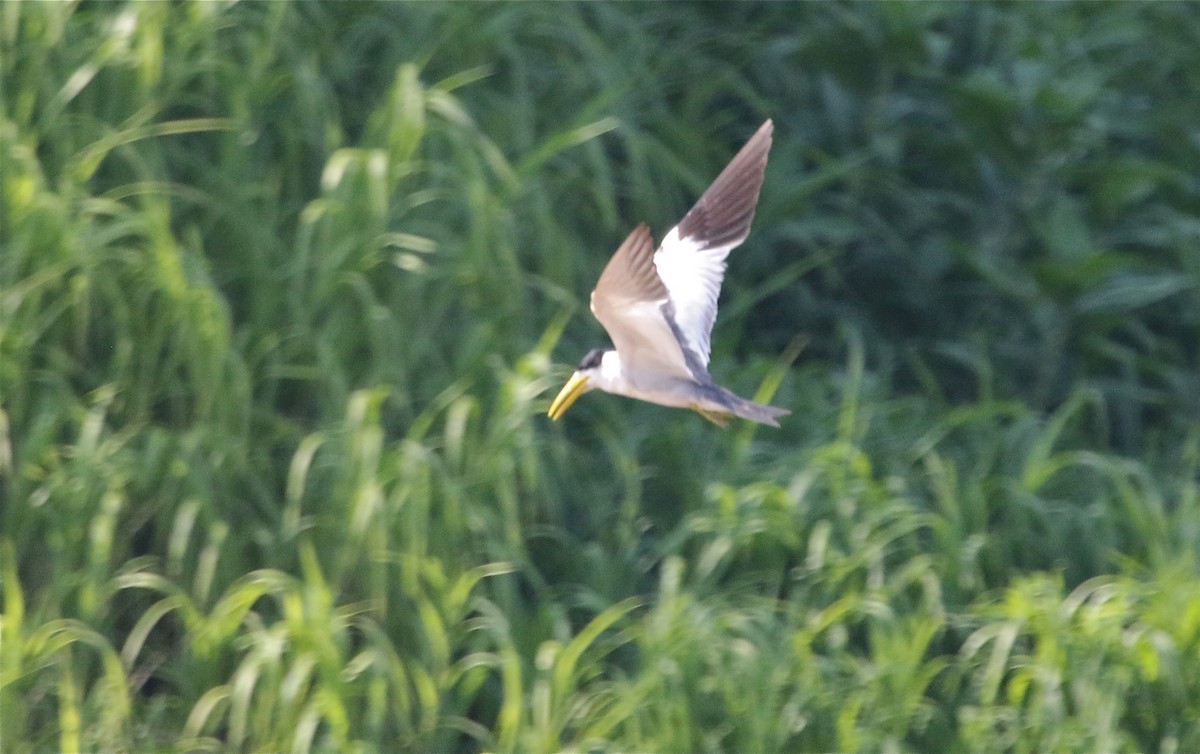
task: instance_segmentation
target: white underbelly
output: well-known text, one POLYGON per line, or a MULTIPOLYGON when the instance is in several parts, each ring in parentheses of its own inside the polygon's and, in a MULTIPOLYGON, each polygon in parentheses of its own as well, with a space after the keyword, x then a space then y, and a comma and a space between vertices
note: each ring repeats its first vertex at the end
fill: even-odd
POLYGON ((631 383, 614 392, 630 397, 670 407, 686 408, 697 407, 715 411, 728 411, 727 407, 712 398, 703 387, 695 383, 678 380, 660 381, 631 383))

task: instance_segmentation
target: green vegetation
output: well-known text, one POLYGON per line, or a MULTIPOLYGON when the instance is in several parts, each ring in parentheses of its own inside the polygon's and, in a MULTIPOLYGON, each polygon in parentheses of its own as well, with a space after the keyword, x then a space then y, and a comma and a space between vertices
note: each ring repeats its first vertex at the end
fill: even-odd
POLYGON ((720 4, 6 3, 0 6, 0 732, 4 751, 1153 751, 1200 751, 1200 37, 1194 4, 720 4), (592 394, 556 425, 543 412, 572 365, 604 336, 586 310, 586 295, 610 252, 638 220, 663 234, 764 118, 775 118, 776 138, 754 233, 734 256, 713 341, 717 381, 794 410, 778 432, 743 423, 723 432, 691 413, 592 394))

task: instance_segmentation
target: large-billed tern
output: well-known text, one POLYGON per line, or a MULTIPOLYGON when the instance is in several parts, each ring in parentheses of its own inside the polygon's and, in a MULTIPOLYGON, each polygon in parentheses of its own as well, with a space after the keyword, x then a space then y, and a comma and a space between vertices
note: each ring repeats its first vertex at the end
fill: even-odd
POLYGON ((644 223, 638 225, 617 250, 602 273, 590 299, 590 309, 609 334, 615 349, 594 349, 588 353, 550 406, 548 415, 557 421, 581 394, 595 388, 662 405, 692 409, 723 427, 731 414, 774 427, 788 410, 752 402, 714 383, 707 370, 710 352, 710 337, 728 254, 747 238, 759 196, 772 139, 773 123, 768 119, 737 154, 674 229, 667 233, 656 252, 650 231, 644 223))

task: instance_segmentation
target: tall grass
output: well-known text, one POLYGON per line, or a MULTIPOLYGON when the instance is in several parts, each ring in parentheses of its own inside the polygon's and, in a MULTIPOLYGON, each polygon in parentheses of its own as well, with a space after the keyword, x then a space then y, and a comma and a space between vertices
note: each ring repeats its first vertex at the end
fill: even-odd
POLYGON ((1195 179, 1196 16, 1187 5, 1113 6, 890 5, 8 4, 0 10, 0 740, 8 752, 109 750, 406 751, 1196 750, 1200 742, 1200 617, 1195 179), (645 219, 661 235, 766 116, 778 131, 753 237, 733 258, 713 345, 719 382, 793 409, 785 428, 718 431, 692 416, 603 395, 584 398, 561 425, 545 421, 546 395, 602 333, 587 314, 584 295, 627 227, 645 219))

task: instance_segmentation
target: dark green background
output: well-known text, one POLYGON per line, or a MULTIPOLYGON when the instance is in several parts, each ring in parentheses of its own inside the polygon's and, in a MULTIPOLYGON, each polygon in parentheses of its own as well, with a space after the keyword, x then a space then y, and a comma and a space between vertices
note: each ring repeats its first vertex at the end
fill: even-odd
POLYGON ((1200 748, 1200 298, 1200 11, 1190 3, 785 3, 132 3, 7 3, 0 7, 0 733, 5 751, 829 751, 1188 751, 1200 748), (766 117, 776 121, 774 144, 752 237, 732 256, 712 343, 718 382, 793 410, 779 431, 742 424, 723 432, 689 413, 592 393, 555 425, 543 413, 573 363, 604 339, 585 298, 613 248, 641 220, 662 236, 766 117))

